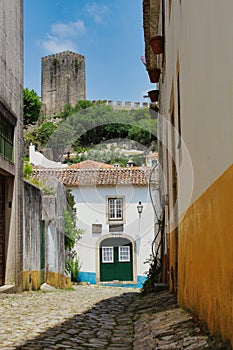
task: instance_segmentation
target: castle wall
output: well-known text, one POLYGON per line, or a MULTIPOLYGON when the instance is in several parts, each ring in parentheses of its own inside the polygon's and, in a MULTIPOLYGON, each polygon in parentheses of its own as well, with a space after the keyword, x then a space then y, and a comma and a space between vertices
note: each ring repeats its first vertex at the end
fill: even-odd
POLYGON ((64 106, 69 103, 73 108, 77 103, 78 101, 86 99, 86 87, 85 64, 85 56, 69 51, 59 53, 43 57, 42 58, 42 98, 42 102, 46 105, 45 112, 46 115, 52 115, 57 114, 62 111, 64 106))
MULTIPOLYGON (((113 107, 114 110, 132 110, 144 108, 148 108, 149 107, 149 103, 147 102, 136 102, 126 101, 122 101, 104 100, 106 101, 102 101, 107 105, 113 107)), ((100 102, 94 100, 91 102, 93 103, 100 102)))

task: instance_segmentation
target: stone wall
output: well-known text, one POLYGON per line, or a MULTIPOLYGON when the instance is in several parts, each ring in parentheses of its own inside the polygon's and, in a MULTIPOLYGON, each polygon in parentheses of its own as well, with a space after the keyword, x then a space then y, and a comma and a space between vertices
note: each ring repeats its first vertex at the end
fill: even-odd
POLYGON ((64 233, 64 219, 63 214, 67 207, 66 196, 66 190, 62 183, 55 178, 52 177, 46 180, 46 186, 54 190, 54 194, 43 195, 43 210, 42 217, 45 222, 45 241, 46 253, 45 272, 45 281, 49 284, 56 287, 62 288, 70 286, 70 278, 66 275, 65 270, 65 256, 64 233))
POLYGON ((65 273, 65 257, 64 234, 64 222, 63 213, 66 206, 66 191, 63 185, 56 179, 50 179, 46 186, 55 192, 51 194, 43 194, 41 190, 37 187, 28 182, 24 181, 24 236, 23 245, 24 249, 23 260, 23 290, 35 290, 39 289, 41 284, 45 282, 55 287, 63 288, 70 285, 70 279, 65 273))
POLYGON ((103 101, 99 100, 94 100, 90 101, 93 103, 97 103, 101 102, 107 105, 112 107, 115 110, 134 110, 138 109, 147 108, 149 107, 149 103, 147 102, 140 102, 122 101, 104 100, 103 101))
POLYGON ((1 0, 0 5, 0 21, 1 25, 0 38, 0 68, 1 72, 0 87, 0 98, 9 109, 12 112, 18 117, 21 115, 21 108, 23 80, 23 36, 22 27, 23 25, 22 0, 11 1, 7 0, 1 0))
POLYGON ((25 181, 24 184, 24 245, 23 270, 24 270, 23 279, 23 290, 35 290, 39 289, 41 282, 41 243, 40 245, 42 218, 42 193, 40 189, 32 184, 25 181))
MULTIPOLYGON (((0 21, 1 25, 0 36, 0 113, 1 119, 14 133, 12 140, 13 157, 0 156, 0 173, 4 176, 5 190, 6 194, 4 240, 4 280, 0 284, 10 285, 14 285, 18 290, 22 289, 23 273, 23 192, 22 169, 22 163, 23 139, 22 135, 23 125, 23 0, 1 0, 0 5, 0 21)), ((0 135, 1 141, 4 135, 0 135)), ((7 131, 2 128, 3 133, 7 131)))
POLYGON ((78 101, 86 99, 86 86, 85 63, 85 56, 69 51, 59 53, 43 57, 42 58, 42 80, 41 84, 42 88, 42 101, 45 105, 45 115, 53 115, 62 111, 65 104, 70 103, 72 107, 75 106, 78 101))

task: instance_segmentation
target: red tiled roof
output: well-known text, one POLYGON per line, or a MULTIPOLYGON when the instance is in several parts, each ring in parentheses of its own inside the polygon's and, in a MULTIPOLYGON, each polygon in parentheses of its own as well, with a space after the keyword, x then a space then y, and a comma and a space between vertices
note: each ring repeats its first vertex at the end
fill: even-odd
POLYGON ((68 169, 79 169, 86 168, 84 169, 103 168, 112 168, 113 166, 109 164, 106 164, 104 163, 91 160, 86 160, 79 163, 73 164, 68 167, 68 169))
MULTIPOLYGON (((60 180, 64 185, 68 187, 91 186, 102 186, 107 185, 111 186, 120 185, 126 185, 147 186, 149 182, 150 175, 152 168, 132 167, 120 168, 122 167, 117 168, 111 167, 113 168, 87 169, 73 169, 69 168, 57 169, 34 169, 33 174, 33 178, 40 180, 46 180, 48 177, 53 176, 60 180)), ((151 178, 151 180, 154 184, 157 180, 157 172, 153 171, 151 178)))

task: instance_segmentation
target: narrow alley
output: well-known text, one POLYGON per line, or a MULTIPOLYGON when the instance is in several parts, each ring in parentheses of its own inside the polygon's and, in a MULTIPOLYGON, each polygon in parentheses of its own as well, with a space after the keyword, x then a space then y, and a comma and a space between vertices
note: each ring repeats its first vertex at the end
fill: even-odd
POLYGON ((74 290, 55 290, 43 292, 26 292, 15 294, 0 294, 0 312, 1 316, 0 335, 0 348, 9 350, 20 349, 105 349, 113 350, 118 349, 130 350, 175 349, 227 349, 227 346, 215 339, 209 337, 205 334, 201 324, 189 313, 177 307, 175 296, 164 292, 142 296, 138 289, 89 286, 74 286, 74 290))

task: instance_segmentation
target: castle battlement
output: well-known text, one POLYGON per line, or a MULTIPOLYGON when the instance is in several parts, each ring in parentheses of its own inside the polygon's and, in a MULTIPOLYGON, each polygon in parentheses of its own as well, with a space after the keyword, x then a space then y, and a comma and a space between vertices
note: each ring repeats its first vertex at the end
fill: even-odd
POLYGON ((74 57, 76 58, 83 59, 84 61, 85 57, 85 56, 74 52, 72 51, 63 51, 63 52, 52 54, 42 57, 42 60, 45 61, 53 60, 55 58, 59 59, 66 58, 68 56, 74 57))
POLYGON ((102 102, 109 106, 113 107, 113 109, 118 109, 116 110, 125 109, 129 109, 127 110, 136 109, 147 108, 149 107, 149 103, 147 102, 140 102, 122 101, 104 100, 93 100, 90 102, 95 103, 102 102))

